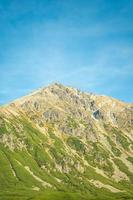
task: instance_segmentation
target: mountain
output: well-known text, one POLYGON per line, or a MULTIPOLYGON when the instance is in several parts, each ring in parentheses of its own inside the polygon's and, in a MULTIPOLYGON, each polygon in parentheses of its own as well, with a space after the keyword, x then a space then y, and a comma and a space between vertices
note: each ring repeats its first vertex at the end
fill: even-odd
POLYGON ((133 198, 133 108, 133 104, 128 104, 107 96, 103 96, 82 92, 71 87, 66 87, 60 84, 56 83, 44 88, 40 89, 7 105, 0 107, 0 200, 108 200, 132 200, 133 198))

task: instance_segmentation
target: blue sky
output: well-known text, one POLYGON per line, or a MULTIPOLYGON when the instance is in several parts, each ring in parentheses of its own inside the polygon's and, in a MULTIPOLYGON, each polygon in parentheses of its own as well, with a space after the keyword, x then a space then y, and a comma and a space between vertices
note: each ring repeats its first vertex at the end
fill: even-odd
POLYGON ((73 86, 85 91, 112 96, 127 102, 133 102, 133 0, 22 0, 0 0, 0 104, 4 104, 29 93, 33 90, 47 85, 53 82, 59 82, 63 84, 73 86))

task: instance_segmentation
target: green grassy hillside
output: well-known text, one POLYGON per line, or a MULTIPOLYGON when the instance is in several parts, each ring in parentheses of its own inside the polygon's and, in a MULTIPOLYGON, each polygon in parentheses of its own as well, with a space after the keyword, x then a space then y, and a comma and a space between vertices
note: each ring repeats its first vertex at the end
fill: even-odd
MULTIPOLYGON (((82 106, 78 111, 79 107, 75 107, 72 103, 70 111, 70 105, 66 106, 67 101, 63 100, 64 96, 59 100, 57 98, 53 105, 57 105, 52 107, 53 104, 48 101, 47 106, 43 105, 44 101, 40 100, 41 104, 35 104, 38 110, 41 106, 41 109, 36 111, 32 106, 33 102, 26 101, 21 105, 21 109, 15 105, 10 105, 1 109, 0 112, 0 200, 108 200, 129 200, 133 199, 133 167, 132 163, 133 155, 133 144, 131 132, 133 128, 128 124, 123 128, 117 127, 121 125, 121 119, 119 124, 116 126, 104 120, 94 119, 91 115, 90 111, 84 111, 82 106), (48 112, 45 111, 49 108, 48 112)), ((82 99, 77 100, 81 102, 84 100, 82 99)), ((75 101, 73 96, 72 100, 70 101, 75 101)), ((87 102, 87 98, 84 97, 87 102)))

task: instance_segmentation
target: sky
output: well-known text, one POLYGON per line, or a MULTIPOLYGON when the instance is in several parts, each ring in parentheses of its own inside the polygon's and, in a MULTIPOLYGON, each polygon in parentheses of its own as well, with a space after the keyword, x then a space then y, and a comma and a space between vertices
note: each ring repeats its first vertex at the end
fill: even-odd
POLYGON ((0 104, 4 104, 9 102, 39 88, 55 82, 61 83, 65 85, 75 87, 83 91, 112 96, 126 102, 133 102, 133 0, 22 0, 0 0, 0 104))

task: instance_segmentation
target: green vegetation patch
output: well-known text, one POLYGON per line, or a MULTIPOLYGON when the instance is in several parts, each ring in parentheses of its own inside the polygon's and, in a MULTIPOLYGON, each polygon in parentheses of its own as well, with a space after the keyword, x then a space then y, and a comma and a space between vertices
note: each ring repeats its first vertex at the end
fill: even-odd
POLYGON ((132 173, 129 171, 127 166, 119 159, 114 158, 114 161, 121 171, 125 173, 130 179, 131 183, 133 183, 133 173, 132 173))
POLYGON ((116 140, 116 142, 120 144, 125 150, 129 150, 129 146, 130 144, 127 139, 123 134, 123 132, 116 129, 117 128, 112 128, 112 133, 115 134, 116 140))
POLYGON ((85 151, 85 144, 79 139, 75 137, 71 136, 67 139, 67 144, 72 148, 79 152, 80 152, 84 153, 85 151))
POLYGON ((127 160, 131 162, 133 165, 133 157, 128 157, 127 160))
POLYGON ((68 115, 67 122, 67 126, 73 129, 75 129, 79 127, 79 124, 77 122, 73 117, 69 116, 68 115))
POLYGON ((111 149, 115 156, 120 156, 121 154, 120 150, 117 148, 116 149, 116 144, 110 139, 111 138, 107 136, 107 139, 111 147, 111 149))
POLYGON ((106 173, 111 176, 112 175, 114 170, 112 164, 108 159, 109 158, 108 151, 107 151, 101 147, 98 143, 92 143, 92 148, 86 155, 85 153, 85 158, 88 162, 90 164, 95 167, 98 166, 99 168, 104 170, 105 172, 106 173))

